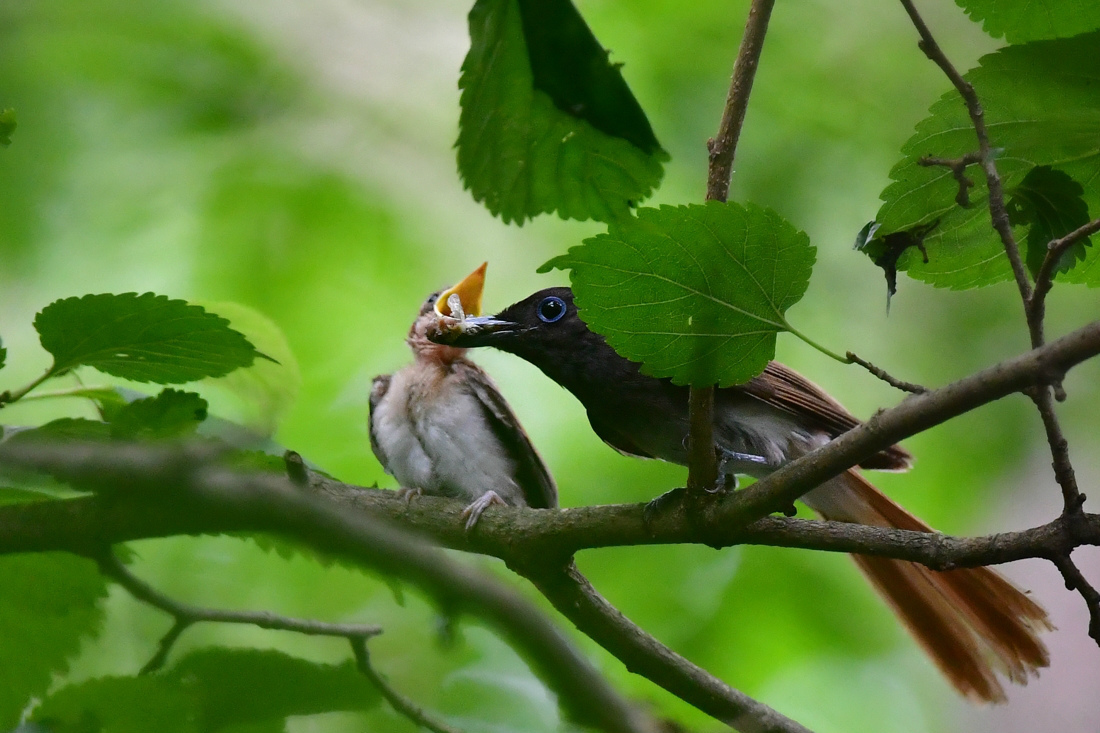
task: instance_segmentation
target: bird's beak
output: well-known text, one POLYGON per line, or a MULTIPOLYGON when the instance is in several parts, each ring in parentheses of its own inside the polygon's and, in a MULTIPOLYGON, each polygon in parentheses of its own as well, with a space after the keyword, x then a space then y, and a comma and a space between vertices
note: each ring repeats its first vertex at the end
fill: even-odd
POLYGON ((430 340, 460 348, 467 348, 496 345, 500 342, 501 337, 516 333, 523 329, 518 324, 491 316, 469 317, 459 323, 443 325, 436 333, 429 333, 430 340))
POLYGON ((487 265, 487 261, 479 267, 455 286, 442 292, 437 299, 434 308, 438 315, 457 319, 462 322, 471 316, 475 317, 480 316, 482 293, 487 265), (457 295, 457 304, 453 297, 457 295))

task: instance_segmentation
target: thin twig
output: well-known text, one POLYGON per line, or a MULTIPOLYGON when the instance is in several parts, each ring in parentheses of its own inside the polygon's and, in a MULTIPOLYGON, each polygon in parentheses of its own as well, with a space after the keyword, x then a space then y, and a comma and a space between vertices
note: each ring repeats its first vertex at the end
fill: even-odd
POLYGON ((917 160, 918 165, 926 167, 938 166, 945 167, 950 169, 959 186, 955 201, 961 208, 969 208, 971 204, 969 197, 969 189, 974 186, 974 182, 965 175, 966 167, 981 162, 981 154, 977 152, 971 152, 959 158, 949 159, 930 156, 925 156, 917 160))
POLYGON ((1056 565, 1063 576, 1067 590, 1077 590, 1085 601, 1090 616, 1089 635, 1100 646, 1100 593, 1084 577, 1080 570, 1067 554, 1052 557, 1052 562, 1056 565))
POLYGON ((911 0, 900 0, 920 36, 919 47, 927 57, 939 66, 962 96, 966 106, 978 140, 980 161, 986 176, 992 225, 999 235, 1008 257, 1019 289, 1025 300, 1030 298, 1031 286, 1026 269, 1021 258, 1018 245, 1013 235, 1004 199, 1003 185, 996 166, 984 117, 984 112, 973 86, 965 80, 940 48, 911 0))
MULTIPOLYGON (((706 201, 727 201, 737 145, 746 114, 749 99, 775 0, 752 0, 745 29, 734 66, 731 82, 717 135, 708 142, 709 159, 706 201)), ((687 484, 689 495, 698 496, 704 491, 713 489, 717 483, 718 470, 713 437, 713 385, 689 387, 689 472, 687 484)))
POLYGON ((1054 274, 1061 256, 1072 246, 1082 240, 1100 231, 1100 218, 1091 221, 1059 239, 1054 240, 1049 243, 1044 260, 1036 277, 1034 290, 1028 303, 1029 313, 1029 318, 1041 321, 1045 318, 1045 299, 1053 284, 1054 274))
POLYGON ((348 638, 356 660, 358 670, 371 682, 396 712, 420 726, 436 733, 461 733, 458 729, 448 725, 434 716, 394 689, 371 665, 366 639, 362 637, 348 638))
POLYGON ((174 644, 186 629, 195 623, 206 622, 254 625, 266 629, 290 631, 306 635, 325 636, 366 639, 383 633, 381 627, 374 625, 346 624, 333 624, 314 620, 286 617, 267 612, 233 611, 200 607, 184 603, 171 598, 156 589, 130 572, 113 551, 106 549, 94 557, 104 575, 116 581, 136 599, 170 614, 175 620, 174 625, 160 641, 158 651, 142 669, 141 674, 153 672, 163 666, 174 644))
POLYGON ((846 357, 849 362, 855 363, 863 367, 869 372, 876 377, 899 390, 915 394, 927 393, 928 389, 920 385, 904 381, 891 376, 888 372, 861 358, 850 351, 846 353, 846 357))

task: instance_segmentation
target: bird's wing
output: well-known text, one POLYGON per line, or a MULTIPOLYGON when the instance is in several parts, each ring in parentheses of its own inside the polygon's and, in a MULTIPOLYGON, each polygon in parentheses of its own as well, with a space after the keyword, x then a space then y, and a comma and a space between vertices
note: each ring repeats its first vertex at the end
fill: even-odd
POLYGON ((595 412, 588 409, 587 413, 591 427, 600 439, 622 455, 649 459, 656 458, 652 454, 640 448, 627 436, 617 429, 610 423, 599 418, 595 412))
MULTIPOLYGON (((746 394, 788 413, 811 420, 833 438, 861 424, 859 420, 812 382, 788 367, 776 361, 770 361, 762 374, 737 388, 746 394)), ((912 466, 912 455, 896 444, 864 461, 861 466, 865 468, 888 470, 905 470, 912 466)))
POLYGON ((508 404, 485 372, 471 362, 462 360, 455 363, 455 368, 463 370, 463 381, 482 406, 493 431, 517 466, 516 480, 520 487, 528 506, 536 508, 555 508, 558 503, 556 484, 548 469, 508 404))
POLYGON ((388 464, 388 460, 383 451, 376 435, 375 415, 376 409, 389 390, 392 375, 377 375, 372 381, 369 399, 369 431, 371 448, 379 462, 387 473, 391 473, 388 464))

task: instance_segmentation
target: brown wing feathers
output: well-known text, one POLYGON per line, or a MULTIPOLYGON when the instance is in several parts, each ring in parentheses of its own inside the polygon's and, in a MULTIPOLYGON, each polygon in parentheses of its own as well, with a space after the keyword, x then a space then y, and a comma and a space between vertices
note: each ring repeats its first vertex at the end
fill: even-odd
MULTIPOLYGON (((822 430, 835 437, 861 424, 859 420, 812 382, 788 367, 776 361, 771 361, 762 374, 739 388, 749 395, 783 411, 811 420, 822 430)), ((867 469, 890 470, 906 470, 912 466, 912 456, 905 449, 895 445, 865 460, 860 466, 867 469)))

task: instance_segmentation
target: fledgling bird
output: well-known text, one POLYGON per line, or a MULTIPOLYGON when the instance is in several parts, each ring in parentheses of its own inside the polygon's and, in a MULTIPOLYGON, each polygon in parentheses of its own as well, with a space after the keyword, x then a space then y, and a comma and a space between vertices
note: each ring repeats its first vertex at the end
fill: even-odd
POLYGON ((386 471, 397 479, 404 491, 452 497, 470 502, 463 512, 467 531, 473 528, 484 510, 492 504, 549 508, 557 506, 557 491, 554 480, 511 409, 486 373, 465 357, 466 349, 432 343, 425 334, 444 317, 460 321, 468 314, 479 315, 485 264, 453 288, 434 294, 424 302, 406 340, 414 355, 414 362, 391 375, 375 376, 370 393, 370 434, 372 450, 386 471))
MULTIPOLYGON (((492 346, 528 360, 583 403, 593 430, 608 444, 625 455, 660 459, 687 465, 688 388, 642 374, 639 365, 620 356, 579 318, 570 288, 550 288, 536 293, 493 316, 472 318, 440 330, 434 337, 460 347, 492 346)), ((1047 650, 1036 634, 1051 628, 1045 611, 997 572, 984 567, 935 572, 919 564, 865 555, 853 555, 853 559, 960 693, 982 701, 1004 702, 1005 694, 996 671, 1021 684, 1050 662, 1047 650)), ((861 423, 813 383, 782 364, 772 361, 762 374, 745 384, 714 390, 714 437, 723 471, 762 477, 861 423)), ((933 530, 882 493, 853 468, 806 494, 802 500, 825 519, 926 532, 933 530)), ((901 471, 911 467, 911 454, 896 445, 863 461, 863 468, 901 471)))

